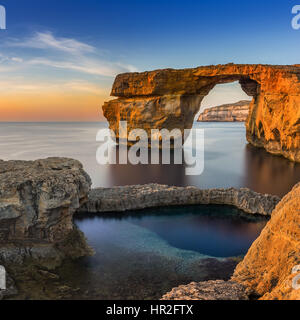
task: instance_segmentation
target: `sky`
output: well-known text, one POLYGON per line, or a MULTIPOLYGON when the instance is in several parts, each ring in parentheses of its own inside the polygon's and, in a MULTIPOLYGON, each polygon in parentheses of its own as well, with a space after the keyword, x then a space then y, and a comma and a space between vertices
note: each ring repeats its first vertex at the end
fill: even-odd
MULTIPOLYGON (((110 91, 115 77, 118 73, 166 68, 182 68, 233 62, 240 63, 299 64, 300 40, 300 30, 294 30, 291 25, 293 5, 300 4, 300 0, 208 0, 116 0, 112 1, 90 0, 0 0, 0 4, 6 8, 7 30, 0 30, 0 121, 97 121, 103 119, 101 108, 104 101, 110 99, 110 91)), ((236 101, 247 97, 241 90, 237 83, 219 86, 202 102, 207 106, 236 101)))

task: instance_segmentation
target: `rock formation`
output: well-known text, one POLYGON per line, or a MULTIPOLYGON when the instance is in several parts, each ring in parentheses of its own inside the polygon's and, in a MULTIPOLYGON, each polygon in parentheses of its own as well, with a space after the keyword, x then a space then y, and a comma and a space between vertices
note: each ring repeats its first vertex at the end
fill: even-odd
POLYGON ((270 215, 272 211, 280 200, 279 197, 271 195, 263 195, 250 190, 246 188, 237 189, 233 188, 225 189, 212 189, 204 190, 193 187, 178 187, 154 184, 148 184, 146 185, 140 185, 106 188, 99 188, 91 190, 88 202, 83 205, 80 209, 81 212, 99 213, 100 212, 118 212, 162 206, 189 205, 204 204, 219 204, 232 205, 248 213, 253 214, 270 215))
POLYGON ((47 258, 60 259, 63 255, 76 256, 84 255, 88 248, 81 233, 73 224, 73 214, 87 199, 91 183, 89 176, 85 173, 79 161, 63 158, 49 158, 44 160, 28 161, 0 161, 0 261, 5 263, 14 262, 22 263, 25 258, 30 257, 40 259, 47 258))
POLYGON ((187 285, 182 285, 178 287, 174 288, 168 293, 163 296, 161 300, 250 300, 246 292, 246 288, 242 285, 232 281, 214 280, 216 281, 193 282, 187 285))
POLYGON ((296 266, 300 265, 300 182, 289 192, 276 207, 272 214, 272 218, 268 223, 257 240, 252 245, 244 259, 237 267, 235 271, 232 279, 246 286, 257 295, 263 297, 260 299, 271 300, 300 300, 300 290, 292 287, 292 282, 295 277, 300 275, 300 266, 297 270, 296 266))
POLYGON ((244 100, 236 103, 230 104, 226 104, 206 109, 200 115, 197 122, 242 122, 246 121, 249 113, 249 108, 251 101, 244 100))
POLYGON ((118 138, 119 120, 127 121, 129 131, 136 128, 145 129, 150 137, 152 129, 172 129, 177 128, 182 130, 192 128, 194 117, 199 110, 202 99, 218 84, 239 81, 243 90, 249 95, 253 97, 250 107, 249 115, 246 124, 248 141, 258 147, 263 147, 270 153, 281 155, 291 160, 300 162, 300 65, 288 66, 256 65, 243 65, 227 64, 178 70, 168 69, 139 73, 129 73, 118 75, 115 80, 111 95, 119 98, 105 103, 103 107, 104 115, 118 138))

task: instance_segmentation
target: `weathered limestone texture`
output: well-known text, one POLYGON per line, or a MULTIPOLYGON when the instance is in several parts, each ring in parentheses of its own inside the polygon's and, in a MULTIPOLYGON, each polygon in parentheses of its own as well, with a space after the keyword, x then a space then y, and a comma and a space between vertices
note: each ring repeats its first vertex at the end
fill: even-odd
POLYGON ((193 282, 187 285, 182 285, 178 287, 174 288, 168 293, 163 296, 161 300, 250 300, 246 292, 246 288, 242 285, 232 281, 214 280, 216 281, 193 282))
POLYGON ((21 263, 27 257, 39 259, 47 258, 59 259, 65 255, 74 257, 84 255, 88 249, 82 234, 73 223, 73 214, 87 199, 91 183, 90 179, 78 161, 65 158, 50 158, 36 161, 0 161, 0 261, 21 263))
POLYGON ((128 131, 138 128, 146 130, 149 137, 152 129, 167 129, 171 130, 177 128, 182 131, 191 128, 196 114, 199 110, 202 99, 218 84, 239 81, 243 90, 249 95, 253 97, 250 107, 249 115, 246 122, 247 134, 247 140, 255 146, 265 148, 268 152, 283 156, 293 161, 300 162, 300 65, 285 66, 265 65, 236 65, 231 63, 226 65, 217 65, 178 70, 166 69, 140 73, 127 73, 118 75, 115 80, 111 95, 119 98, 105 103, 103 107, 104 115, 107 119, 118 140, 119 121, 128 121, 128 131))
POLYGON ((300 290, 292 287, 292 282, 294 278, 300 274, 300 268, 294 268, 300 265, 300 182, 289 192, 276 207, 272 214, 272 218, 268 223, 257 240, 252 245, 244 259, 237 267, 235 271, 232 279, 244 285, 264 300, 300 300, 300 290), (296 271, 292 274, 293 269, 296 271))
POLYGON ((83 205, 80 209, 81 212, 99 213, 102 212, 120 212, 128 210, 132 210, 163 206, 187 205, 206 204, 219 204, 232 205, 248 213, 253 214, 270 215, 276 204, 280 201, 279 197, 271 195, 263 195, 250 190, 246 188, 238 189, 233 188, 225 189, 212 189, 204 190, 193 187, 178 187, 155 184, 148 184, 146 185, 138 185, 108 188, 99 188, 91 190, 88 202, 83 205))

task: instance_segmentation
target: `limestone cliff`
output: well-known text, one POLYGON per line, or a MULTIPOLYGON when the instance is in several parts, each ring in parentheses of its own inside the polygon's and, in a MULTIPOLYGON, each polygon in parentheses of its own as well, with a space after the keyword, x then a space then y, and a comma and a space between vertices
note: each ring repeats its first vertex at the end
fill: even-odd
POLYGON ((300 290, 292 287, 292 282, 295 277, 300 274, 300 268, 296 269, 295 267, 300 264, 300 183, 294 187, 292 191, 285 196, 272 213, 272 217, 257 240, 252 245, 244 259, 237 267, 233 276, 232 280, 236 281, 251 289, 256 294, 267 300, 276 300, 280 299, 289 300, 300 300, 300 290), (296 272, 292 273, 293 268, 296 272))
POLYGON ((251 101, 244 100, 236 103, 222 105, 206 109, 199 115, 198 122, 243 122, 247 119, 249 111, 249 106, 251 101))
POLYGON ((177 128, 182 131, 192 127, 194 118, 200 107, 201 100, 218 84, 238 81, 243 89, 248 95, 253 96, 248 117, 246 124, 248 141, 255 146, 263 147, 270 153, 281 155, 291 160, 300 162, 300 69, 299 65, 289 66, 255 65, 243 65, 227 64, 178 70, 168 69, 139 73, 129 73, 118 75, 115 80, 112 90, 112 95, 119 98, 105 103, 103 107, 104 114, 118 139, 118 123, 121 119, 128 122, 128 131, 139 127, 147 130, 149 137, 152 129, 172 129, 177 128))
POLYGON ((22 263, 25 258, 30 257, 39 259, 52 258, 57 261, 65 254, 72 257, 84 254, 88 249, 81 233, 75 226, 73 222, 73 213, 87 200, 87 196, 90 189, 91 181, 83 169, 81 163, 75 160, 64 158, 49 158, 35 161, 0 161, 0 262, 6 263, 15 262, 22 263), (72 244, 67 248, 68 244, 72 244))

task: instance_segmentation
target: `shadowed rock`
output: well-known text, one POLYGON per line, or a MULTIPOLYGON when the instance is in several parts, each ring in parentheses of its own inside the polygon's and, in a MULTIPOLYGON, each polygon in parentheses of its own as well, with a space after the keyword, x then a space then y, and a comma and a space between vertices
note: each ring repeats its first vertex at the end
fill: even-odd
POLYGON ((246 188, 237 189, 233 188, 225 189, 212 189, 204 190, 193 187, 178 187, 155 184, 127 186, 108 188, 99 188, 91 190, 88 202, 83 205, 80 209, 81 212, 89 212, 93 213, 102 212, 120 212, 128 210, 132 210, 163 206, 187 205, 210 204, 232 205, 248 213, 253 214, 270 215, 276 204, 280 201, 279 197, 271 195, 263 195, 250 190, 246 188))
POLYGON ((85 173, 79 161, 65 158, 49 158, 35 161, 0 161, 0 261, 22 263, 28 257, 39 259, 55 259, 59 260, 65 255, 74 257, 84 255, 88 250, 83 236, 73 223, 73 213, 86 201, 91 183, 89 176, 85 173))

